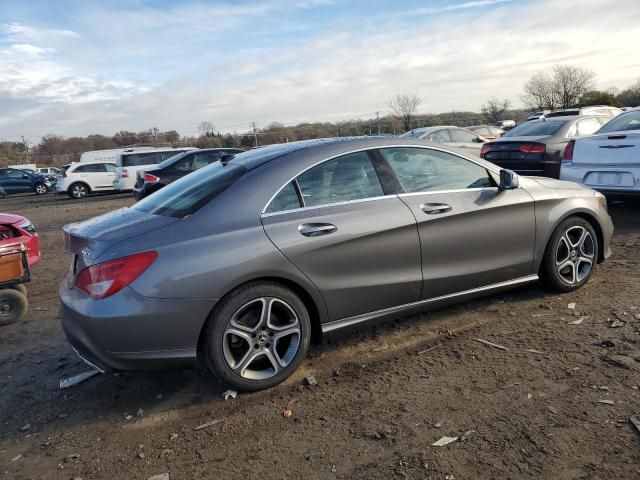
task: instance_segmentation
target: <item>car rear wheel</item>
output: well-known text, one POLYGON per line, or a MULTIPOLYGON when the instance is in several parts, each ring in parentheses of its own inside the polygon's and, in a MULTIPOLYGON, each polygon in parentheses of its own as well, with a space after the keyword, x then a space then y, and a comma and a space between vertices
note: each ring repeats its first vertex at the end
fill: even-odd
POLYGON ((309 346, 311 331, 309 315, 303 302, 294 292, 280 284, 272 282, 256 282, 238 288, 225 297, 213 312, 205 331, 204 350, 208 366, 219 379, 237 389, 244 391, 256 391, 277 385, 291 375, 298 367, 305 357, 309 346))
POLYGON ((69 187, 68 194, 73 198, 77 199, 81 199, 85 197, 89 193, 89 189, 87 185, 82 183, 74 183, 69 187))
POLYGON ((48 191, 48 189, 46 185, 42 183, 37 183, 34 188, 35 193, 39 195, 42 195, 47 193, 48 191))
POLYGON ((542 267, 542 274, 548 286, 554 290, 561 292, 569 292, 579 288, 587 282, 591 276, 597 262, 599 248, 595 231, 589 222, 579 217, 570 217, 562 222, 555 230, 545 252, 542 267))
POLYGON ((12 289, 2 289, 0 292, 0 326, 12 324, 20 321, 24 316, 28 308, 28 300, 20 291, 12 289))

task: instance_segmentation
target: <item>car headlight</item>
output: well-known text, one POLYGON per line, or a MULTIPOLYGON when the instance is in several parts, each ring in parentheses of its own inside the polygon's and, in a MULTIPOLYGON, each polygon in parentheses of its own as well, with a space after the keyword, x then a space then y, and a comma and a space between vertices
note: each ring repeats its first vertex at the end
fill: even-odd
POLYGON ((25 219, 16 225, 19 227, 33 234, 37 231, 36 230, 32 223, 27 219, 25 219))
POLYGON ((596 201, 604 210, 608 212, 607 200, 606 199, 605 195, 600 192, 596 191, 594 194, 596 201))

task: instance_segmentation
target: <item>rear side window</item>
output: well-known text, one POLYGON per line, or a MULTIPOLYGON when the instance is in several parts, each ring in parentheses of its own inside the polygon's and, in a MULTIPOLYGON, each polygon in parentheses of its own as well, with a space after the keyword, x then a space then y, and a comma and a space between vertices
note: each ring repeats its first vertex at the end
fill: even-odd
POLYGON ((88 164, 86 165, 79 165, 74 169, 73 173, 103 173, 107 171, 105 164, 88 164))
POLYGON ((451 138, 448 130, 444 129, 446 130, 439 130, 432 133, 428 135, 426 139, 433 142, 440 143, 451 142, 451 138))
POLYGON ((606 133, 618 131, 636 130, 640 130, 640 110, 621 114, 615 117, 600 128, 597 133, 606 133))
POLYGON ((560 121, 533 121, 524 123, 514 128, 503 135, 503 137, 532 136, 542 136, 555 134, 566 122, 560 121))
POLYGON ((380 150, 382 154, 396 174, 405 192, 409 193, 490 187, 494 186, 486 169, 459 156, 437 150, 418 148, 400 147, 398 148, 388 148, 380 150))
POLYGON ((371 161, 366 152, 357 152, 327 161, 315 167, 300 175, 297 179, 305 206, 314 206, 368 198, 384 195, 381 184, 371 161))
POLYGON ((245 174, 248 170, 244 166, 237 164, 225 164, 218 162, 190 175, 185 176, 140 201, 130 208, 153 214, 182 218, 193 213, 216 197, 245 174))
POLYGON ((301 207, 298 195, 293 182, 290 182, 278 193, 270 203, 264 213, 271 213, 295 209, 301 207))
POLYGON ((581 136, 590 135, 594 133, 601 128, 601 125, 597 118, 587 118, 578 122, 578 135, 581 136))
POLYGON ((477 136, 471 132, 461 129, 451 129, 450 131, 452 138, 454 142, 459 142, 468 143, 476 141, 477 136))

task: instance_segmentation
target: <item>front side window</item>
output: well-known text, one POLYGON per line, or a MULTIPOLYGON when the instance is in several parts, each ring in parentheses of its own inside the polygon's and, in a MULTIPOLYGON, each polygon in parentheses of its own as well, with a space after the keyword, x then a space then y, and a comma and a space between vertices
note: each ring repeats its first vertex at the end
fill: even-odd
POLYGON ((213 151, 208 152, 203 152, 195 154, 194 161, 192 167, 194 171, 216 161, 220 158, 217 152, 213 151))
POLYGON ((192 170, 193 159, 194 155, 192 154, 188 154, 183 157, 179 160, 174 163, 171 168, 179 172, 186 173, 191 172, 192 170))
POLYGON ((387 148, 379 150, 396 174, 404 191, 408 193, 490 187, 494 186, 486 169, 461 157, 448 153, 430 149, 403 147, 398 148, 387 148))
POLYGON ((477 138, 475 134, 463 129, 451 129, 450 131, 452 138, 454 142, 468 143, 475 142, 477 138))
POLYGON ((13 169, 9 169, 8 172, 8 176, 11 178, 23 178, 26 173, 19 170, 13 169))
POLYGON ((600 128, 597 133, 606 133, 619 131, 640 130, 640 110, 635 110, 633 111, 624 113, 613 118, 600 128))
POLYGON ((367 152, 358 152, 339 157, 321 164, 300 175, 297 179, 303 198, 305 206, 314 206, 375 197, 384 195, 382 186, 367 152))

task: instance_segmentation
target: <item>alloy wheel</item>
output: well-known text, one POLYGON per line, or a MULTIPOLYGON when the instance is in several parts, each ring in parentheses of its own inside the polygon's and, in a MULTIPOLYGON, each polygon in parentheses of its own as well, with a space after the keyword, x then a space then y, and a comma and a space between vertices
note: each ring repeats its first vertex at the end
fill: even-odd
POLYGON ((82 185, 74 185, 72 189, 72 194, 74 198, 82 198, 86 196, 87 192, 86 188, 82 185))
POLYGON ((265 380, 278 374, 290 364, 295 357, 300 345, 301 331, 300 321, 295 311, 289 304, 282 300, 274 297, 262 297, 249 301, 236 311, 228 322, 223 334, 223 355, 227 364, 236 374, 245 379, 252 380, 265 380))
POLYGON ((37 186, 36 184, 36 193, 40 195, 43 194, 47 193, 47 188, 46 186, 42 184, 38 184, 37 186))
POLYGON ((595 252, 595 242, 590 232, 585 228, 581 226, 572 226, 566 230, 560 239, 556 248, 555 261, 556 270, 561 279, 569 285, 575 285, 581 282, 587 277, 593 268, 595 252))

